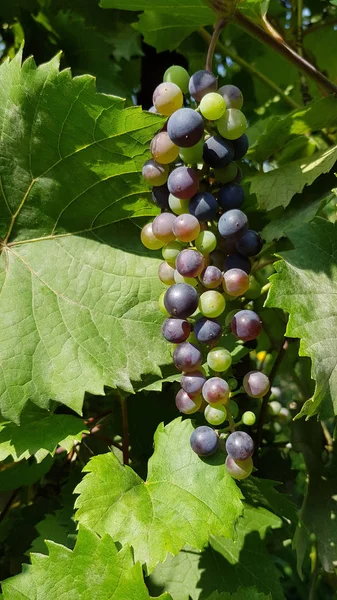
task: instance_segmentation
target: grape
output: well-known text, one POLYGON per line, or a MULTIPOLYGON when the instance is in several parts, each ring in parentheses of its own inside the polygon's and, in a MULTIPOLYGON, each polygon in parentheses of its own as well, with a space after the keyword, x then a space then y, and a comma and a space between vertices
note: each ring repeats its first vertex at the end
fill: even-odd
POLYGON ((236 179, 238 172, 238 168, 237 163, 233 162, 226 167, 222 169, 214 169, 214 174, 216 181, 222 184, 226 184, 232 182, 236 179))
POLYGON ((210 368, 214 371, 219 372, 223 372, 228 370, 231 365, 232 361, 232 357, 230 353, 227 349, 220 347, 211 349, 208 353, 207 358, 207 363, 210 368))
POLYGON ((172 226, 174 221, 176 217, 171 213, 164 212, 156 216, 152 224, 153 233, 155 237, 165 243, 172 241, 176 238, 172 230, 172 226))
POLYGON ((194 332, 199 343, 209 344, 213 345, 221 338, 222 334, 222 327, 219 321, 215 319, 208 319, 204 317, 195 322, 194 328, 194 332))
POLYGON ((188 91, 188 85, 190 77, 188 72, 182 67, 178 65, 171 65, 165 72, 163 78, 163 82, 170 82, 176 84, 181 90, 185 95, 188 91))
POLYGON ((218 93, 224 98, 227 108, 234 108, 240 110, 243 104, 243 96, 241 90, 237 87, 231 84, 227 84, 219 88, 218 93))
POLYGON ((236 244, 236 248, 239 253, 247 257, 251 257, 258 254, 262 248, 263 244, 262 240, 259 234, 252 230, 248 230, 236 244))
POLYGON ((225 260, 223 268, 224 272, 226 272, 231 269, 237 268, 242 270, 249 274, 251 271, 251 264, 249 259, 237 253, 230 254, 225 260))
POLYGON ((214 74, 206 70, 199 70, 191 76, 189 83, 189 92, 194 99, 199 102, 204 96, 210 92, 216 91, 217 87, 217 79, 214 74))
POLYGON ((227 383, 224 379, 217 377, 212 377, 207 380, 203 386, 202 391, 203 398, 209 403, 215 403, 220 402, 226 404, 229 398, 229 387, 227 383))
POLYGON ((143 165, 142 172, 143 177, 150 185, 155 186, 161 186, 165 184, 168 178, 169 170, 168 166, 157 163, 154 159, 150 159, 143 165))
POLYGON ((216 235, 215 237, 214 233, 208 230, 200 232, 195 241, 195 245, 198 251, 202 253, 203 255, 207 255, 211 253, 216 248, 217 242, 216 235))
POLYGON ((185 319, 181 319, 167 318, 164 322, 162 326, 162 333, 165 339, 169 342, 176 344, 183 342, 189 337, 191 330, 191 326, 189 322, 185 319))
POLYGON ((172 115, 176 111, 182 107, 183 103, 183 95, 180 89, 175 83, 165 82, 158 85, 155 89, 153 95, 153 104, 158 112, 163 115, 168 116, 172 115))
POLYGON ((174 269, 165 261, 160 264, 158 271, 158 274, 159 278, 164 284, 169 286, 174 284, 175 283, 174 274, 174 269))
POLYGON ((164 244, 164 242, 160 240, 156 237, 154 235, 152 227, 152 223, 148 223, 142 228, 141 235, 141 240, 144 246, 149 249, 152 250, 156 250, 162 248, 164 244))
POLYGON ((254 449, 254 444, 252 439, 246 432, 240 431, 235 431, 229 435, 226 441, 226 450, 229 456, 230 456, 235 460, 245 460, 249 458, 253 455, 254 449))
POLYGON ((200 426, 194 430, 191 436, 190 441, 191 447, 194 452, 199 456, 209 456, 215 453, 217 449, 218 445, 218 438, 216 432, 211 428, 207 426, 200 426))
POLYGON ((198 236, 200 232, 200 226, 199 222, 196 217, 187 213, 177 216, 173 224, 172 229, 177 239, 183 242, 189 242, 195 240, 198 236))
POLYGON ((280 411, 278 416, 280 421, 282 422, 286 422, 289 421, 290 417, 290 412, 287 407, 282 407, 280 411))
POLYGON ((217 127, 218 131, 225 139, 234 140, 239 138, 245 131, 247 127, 247 123, 246 119, 244 115, 241 111, 234 108, 229 108, 225 113, 217 122, 217 127))
POLYGON ((176 396, 175 402, 177 407, 179 411, 185 414, 192 414, 196 412, 200 409, 202 402, 202 395, 191 397, 182 389, 180 389, 176 396))
POLYGON ((225 212, 220 218, 218 224, 218 228, 220 235, 230 241, 238 241, 245 233, 248 229, 248 220, 246 215, 241 211, 237 209, 232 209, 225 212))
POLYGON ((184 148, 189 148, 196 145, 201 139, 204 133, 204 123, 201 115, 197 112, 190 108, 182 108, 173 113, 168 121, 167 130, 168 135, 172 142, 178 146, 184 148))
POLYGON ((178 345, 175 349, 173 355, 173 360, 174 364, 178 370, 186 372, 192 372, 196 370, 201 366, 202 362, 202 355, 198 347, 194 345, 189 342, 183 342, 178 345))
POLYGON ((205 419, 213 426, 217 426, 221 424, 226 420, 227 414, 226 408, 220 403, 217 403, 212 405, 207 405, 204 412, 205 419))
POLYGON ((179 318, 186 318, 193 314, 198 306, 198 293, 193 287, 187 284, 176 284, 172 286, 165 292, 164 303, 166 310, 173 316, 179 318))
POLYGON ((217 288, 221 284, 222 280, 222 272, 216 266, 210 265, 202 272, 199 278, 201 282, 206 288, 211 289, 217 288))
POLYGON ((234 160, 240 160, 244 157, 247 152, 249 147, 249 143, 248 138, 246 134, 242 134, 238 139, 233 140, 234 156, 234 160))
POLYGON ((244 189, 239 184, 235 183, 230 183, 220 188, 218 195, 218 202, 221 208, 225 211, 233 209, 239 209, 244 201, 244 189))
POLYGON ((211 221, 215 219, 218 211, 218 205, 216 200, 214 196, 207 192, 199 192, 194 195, 190 201, 189 206, 189 212, 197 218, 200 222, 204 222, 211 221))
POLYGON ((198 280, 192 277, 185 277, 182 275, 176 270, 174 270, 174 282, 177 283, 185 283, 190 285, 195 288, 198 284, 198 280))
POLYGON ((226 103, 223 97, 218 93, 214 92, 210 92, 204 96, 201 100, 200 105, 200 111, 204 118, 211 121, 220 119, 226 111, 226 103))
POLYGON ((230 269, 224 273, 223 280, 223 288, 226 293, 231 296, 237 297, 245 294, 245 293, 249 287, 249 275, 244 271, 240 269, 230 269))
POLYGON ((177 215, 188 213, 189 207, 189 199, 185 200, 177 198, 172 194, 169 194, 168 199, 168 204, 173 213, 177 215))
POLYGON ((165 289, 160 295, 158 301, 158 307, 161 312, 165 315, 169 315, 169 314, 164 304, 164 298, 166 293, 165 289))
POLYGON ((204 267, 204 258, 202 254, 195 250, 189 248, 181 251, 177 257, 176 262, 176 269, 182 276, 187 277, 196 277, 200 274, 204 267))
POLYGON ((238 480, 242 480, 248 477, 251 473, 253 469, 253 463, 252 458, 247 458, 249 459, 243 461, 235 460, 230 456, 227 456, 226 460, 225 465, 227 471, 233 478, 238 480))
POLYGON ((238 417, 239 413, 239 407, 237 403, 233 400, 230 400, 227 407, 230 414, 234 420, 238 417))
POLYGON ((169 191, 166 184, 160 186, 156 186, 152 188, 152 199, 155 204, 161 208, 165 210, 169 208, 169 191))
POLYGON ((210 318, 214 318, 219 316, 223 313, 226 304, 225 299, 221 293, 213 290, 209 290, 200 295, 199 301, 199 309, 201 313, 205 316, 210 318))
POLYGON ((168 178, 168 188, 171 194, 181 199, 188 199, 192 198, 198 190, 199 182, 199 177, 198 172, 194 169, 185 166, 181 166, 174 169, 170 174, 168 178))
POLYGON ((164 245, 164 246, 162 250, 162 255, 164 259, 170 266, 175 267, 175 264, 176 258, 180 252, 183 248, 183 246, 180 242, 176 241, 172 241, 164 245))
POLYGON ((202 137, 198 143, 190 147, 186 148, 179 148, 179 155, 182 161, 187 164, 193 164, 197 163, 202 162, 203 154, 203 149, 204 141, 202 137))
POLYGON ((263 372, 256 370, 247 373, 244 377, 243 382, 243 386, 247 395, 253 398, 262 398, 269 391, 270 385, 269 379, 263 372))
POLYGON ((228 241, 230 240, 220 237, 218 241, 218 248, 226 255, 236 252, 236 242, 232 241, 228 241))
POLYGON ((205 374, 199 370, 191 372, 182 375, 180 383, 183 390, 192 397, 200 394, 203 386, 206 380, 205 374))
POLYGON ((223 168, 229 165, 233 161, 234 157, 234 151, 233 146, 231 142, 222 138, 219 136, 214 136, 207 139, 204 144, 203 151, 203 158, 206 164, 213 168, 223 168))
POLYGON ((242 421, 244 425, 248 426, 252 426, 255 424, 256 420, 256 415, 251 411, 247 411, 243 413, 242 417, 242 421))
POLYGON ((171 140, 166 131, 162 131, 153 138, 151 142, 150 149, 152 156, 154 160, 161 164, 168 164, 176 160, 177 156, 178 158, 179 149, 171 140))
POLYGON ((282 407, 281 403, 279 401, 275 400, 270 402, 269 403, 268 408, 271 416, 276 416, 279 414, 282 407))
POLYGON ((231 322, 231 329, 234 335, 240 339, 244 341, 248 341, 253 340, 258 336, 261 331, 262 327, 262 323, 258 315, 254 311, 248 310, 241 310, 235 314, 231 322))

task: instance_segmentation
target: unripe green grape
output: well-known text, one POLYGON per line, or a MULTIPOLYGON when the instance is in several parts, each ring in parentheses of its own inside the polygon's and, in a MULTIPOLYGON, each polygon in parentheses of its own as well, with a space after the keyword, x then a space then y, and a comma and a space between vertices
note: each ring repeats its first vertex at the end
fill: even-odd
POLYGON ((164 261, 159 266, 158 270, 158 274, 159 278, 164 284, 169 286, 174 284, 175 283, 174 274, 174 269, 168 263, 164 261))
POLYGON ((221 293, 214 290, 209 290, 200 295, 199 301, 199 309, 202 314, 206 317, 215 318, 221 315, 225 309, 226 303, 224 296, 221 293))
POLYGON ((229 400, 228 406, 227 409, 230 414, 234 420, 238 417, 239 411, 239 407, 237 403, 233 400, 229 400))
POLYGON ((188 91, 188 87, 190 76, 186 69, 178 65, 171 65, 165 72, 163 78, 163 82, 170 82, 176 84, 185 95, 188 91))
POLYGON ((208 255, 215 250, 217 243, 217 239, 213 232, 208 230, 200 232, 195 241, 195 245, 197 249, 200 253, 204 255, 208 255))
POLYGON ((247 411, 243 413, 242 418, 243 423, 247 426, 251 426, 255 424, 256 420, 256 415, 251 411, 247 411))
POLYGON ((225 407, 220 403, 215 403, 211 405, 210 404, 206 406, 204 413, 205 418, 211 425, 216 426, 222 424, 226 420, 227 412, 225 407))
POLYGON ((212 349, 208 352, 207 359, 207 364, 213 371, 218 372, 223 372, 227 370, 231 365, 232 361, 232 357, 229 351, 226 348, 218 347, 212 349))
POLYGON ((166 291, 165 289, 160 295, 158 301, 158 305, 159 309, 165 316, 169 315, 169 314, 164 304, 164 298, 166 291))
POLYGON ((169 169, 168 165, 163 165, 152 159, 150 159, 143 164, 142 173, 144 180, 152 186, 161 186, 165 184, 168 178, 169 173, 169 169))
POLYGON ((279 413, 278 417, 281 422, 285 422, 289 421, 291 417, 289 409, 285 407, 282 407, 279 413))
POLYGON ((227 455, 225 466, 227 471, 233 478, 238 480, 242 480, 246 478, 251 474, 253 467, 253 462, 251 457, 245 460, 234 460, 231 456, 227 455))
POLYGON ((215 92, 210 92, 201 99, 199 108, 201 113, 205 119, 210 120, 217 120, 221 118, 224 114, 226 110, 226 103, 223 97, 219 94, 215 92))
POLYGON ((183 246, 180 242, 176 241, 173 241, 166 244, 162 247, 162 255, 165 261, 171 266, 175 268, 175 264, 176 258, 183 248, 183 246))
POLYGON ((214 169, 214 174, 215 178, 218 183, 224 184, 232 182, 236 178, 238 171, 238 167, 236 163, 232 162, 226 167, 222 169, 214 169))
POLYGON ((169 197, 168 201, 170 209, 171 209, 174 214, 179 215, 188 213, 189 200, 176 198, 173 194, 170 194, 169 197))
POLYGON ((228 384, 231 391, 235 390, 237 388, 238 384, 237 380, 233 377, 228 379, 228 384))
POLYGON ((149 249, 152 250, 157 250, 163 247, 164 243, 163 241, 156 238, 153 232, 152 227, 152 223, 148 223, 142 228, 141 235, 141 240, 144 246, 149 249))
POLYGON ((245 131, 247 127, 247 122, 244 114, 238 109, 233 108, 226 111, 222 118, 217 121, 217 128, 220 135, 226 139, 230 140, 234 140, 239 138, 245 131))
POLYGON ((190 277, 185 277, 180 274, 177 270, 174 270, 174 279, 175 283, 185 283, 190 285, 193 287, 197 287, 198 283, 198 280, 194 278, 190 277))
POLYGON ((202 162, 203 158, 203 151, 204 139, 203 136, 198 143, 193 146, 186 148, 179 148, 179 155, 182 161, 186 164, 194 164, 202 162))
POLYGON ((274 401, 270 401, 268 405, 268 411, 271 416, 277 416, 280 412, 282 407, 281 403, 275 400, 274 401))

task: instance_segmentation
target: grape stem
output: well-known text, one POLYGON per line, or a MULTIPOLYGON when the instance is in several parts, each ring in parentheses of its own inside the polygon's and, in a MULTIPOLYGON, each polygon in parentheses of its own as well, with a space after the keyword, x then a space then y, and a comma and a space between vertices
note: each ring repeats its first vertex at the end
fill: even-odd
POLYGON ((121 395, 120 396, 121 407, 122 413, 122 423, 123 431, 122 442, 123 464, 128 466, 129 462, 129 437, 128 418, 126 398, 121 395))
POLYGON ((206 60, 206 67, 205 67, 207 71, 212 72, 212 65, 215 48, 216 47, 221 30, 226 26, 227 22, 225 19, 221 18, 216 24, 209 44, 206 60))

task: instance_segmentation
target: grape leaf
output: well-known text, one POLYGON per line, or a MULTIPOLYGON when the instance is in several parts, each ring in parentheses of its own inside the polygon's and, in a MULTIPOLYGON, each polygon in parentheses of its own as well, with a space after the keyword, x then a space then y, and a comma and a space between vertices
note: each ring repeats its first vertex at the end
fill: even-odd
POLYGON ((215 592, 208 597, 207 600, 273 600, 270 594, 266 595, 257 591, 255 587, 251 587, 247 588, 240 588, 236 593, 232 594, 225 592, 219 594, 215 592))
POLYGON ((167 14, 153 11, 147 11, 140 15, 138 22, 134 23, 134 28, 142 34, 146 43, 155 47, 158 52, 166 50, 175 50, 185 38, 195 31, 201 25, 198 23, 193 24, 193 14, 188 16, 171 14, 168 20, 167 14))
POLYGON ((100 5, 103 8, 116 8, 126 10, 137 11, 156 10, 156 12, 161 13, 189 18, 194 22, 200 26, 208 24, 212 24, 215 20, 215 14, 207 5, 203 0, 186 0, 182 3, 178 0, 158 0, 155 2, 152 0, 101 0, 100 5))
MULTIPOLYGON (((118 552, 116 547, 110 536, 106 535, 101 539, 92 532, 82 527, 79 531, 77 542, 73 551, 61 545, 51 542, 47 542, 49 555, 36 554, 31 556, 32 565, 28 566, 24 565, 22 573, 3 582, 3 588, 4 600, 45 600, 52 597, 58 600, 65 598, 97 598, 111 600, 151 600, 143 580, 142 571, 139 564, 134 565, 130 548, 125 547, 118 552)), ((161 600, 169 600, 169 596, 165 593, 161 600)))
POLYGON ((263 24, 264 26, 263 19, 267 14, 269 4, 269 0, 241 0, 238 5, 238 9, 246 15, 249 18, 259 24, 263 24))
POLYGON ((303 404, 300 416, 306 415, 310 416, 319 413, 322 419, 337 413, 337 366, 336 351, 337 329, 336 297, 337 287, 337 225, 321 218, 315 218, 312 222, 287 234, 295 249, 282 254, 283 261, 275 263, 277 273, 271 277, 271 288, 265 305, 280 308, 290 313, 286 334, 290 337, 300 337, 300 354, 312 358, 312 376, 316 381, 314 397, 303 404))
POLYGON ((127 543, 133 546, 136 559, 147 565, 149 572, 170 553, 175 555, 186 543, 200 550, 207 542, 212 533, 230 537, 233 533, 235 523, 242 511, 241 494, 235 483, 225 470, 223 455, 219 453, 203 461, 191 449, 189 439, 193 429, 191 421, 178 418, 165 427, 161 423, 155 435, 155 451, 149 462, 147 479, 145 483, 130 467, 123 467, 112 454, 93 457, 84 470, 89 473, 74 491, 80 495, 76 502, 77 511, 76 516, 79 522, 91 528, 101 535, 106 532, 123 544, 127 543))
POLYGON ((23 486, 29 486, 41 479, 50 469, 53 463, 52 457, 49 454, 42 462, 38 463, 34 459, 29 461, 25 459, 19 462, 13 462, 8 459, 2 463, 0 471, 0 491, 14 490, 23 486))
POLYGON ((337 145, 308 158, 302 158, 266 173, 260 174, 252 178, 250 188, 250 192, 256 194, 259 207, 264 210, 269 211, 280 206, 286 207, 290 202, 293 196, 303 190, 304 186, 312 184, 320 175, 329 171, 334 165, 337 159, 337 145))
POLYGON ((68 70, 59 72, 57 58, 37 68, 31 58, 22 64, 20 54, 14 60, 1 64, 0 123, 2 132, 0 174, 0 234, 4 238, 0 274, 0 308, 2 316, 1 337, 0 408, 4 418, 17 421, 28 399, 46 409, 51 399, 62 402, 80 414, 85 390, 94 394, 104 394, 104 384, 133 392, 132 382, 149 373, 161 376, 160 366, 171 362, 167 346, 159 334, 162 317, 156 307, 158 296, 163 287, 157 280, 158 263, 140 243, 138 226, 127 217, 150 215, 157 209, 148 203, 149 193, 140 176, 141 167, 148 154, 148 142, 164 120, 135 107, 124 109, 122 99, 96 93, 93 78, 88 75, 72 79, 68 70))
POLYGON ((275 487, 281 484, 278 482, 267 479, 263 479, 252 476, 241 482, 240 486, 243 492, 246 502, 256 507, 263 507, 274 513, 280 517, 291 521, 294 523, 298 523, 297 509, 286 494, 281 494, 275 487))

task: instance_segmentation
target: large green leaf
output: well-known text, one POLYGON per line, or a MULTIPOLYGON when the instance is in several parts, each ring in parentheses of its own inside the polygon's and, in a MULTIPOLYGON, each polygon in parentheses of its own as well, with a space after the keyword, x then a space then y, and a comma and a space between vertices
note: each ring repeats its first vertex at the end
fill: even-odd
POLYGON ((173 50, 177 48, 183 40, 200 26, 200 23, 193 23, 193 14, 188 16, 172 14, 168 20, 167 14, 153 11, 145 11, 139 18, 138 22, 134 24, 134 28, 144 36, 144 41, 150 45, 154 46, 159 53, 165 50, 173 50))
POLYGON ((283 260, 275 264, 277 273, 271 277, 272 284, 266 305, 281 308, 290 313, 286 334, 290 337, 297 337, 301 339, 300 354, 312 358, 312 375, 316 382, 315 396, 306 402, 302 408, 301 415, 311 415, 319 413, 323 418, 337 413, 337 360, 336 356, 337 328, 336 296, 337 288, 337 225, 317 217, 312 222, 296 230, 292 230, 287 234, 294 246, 294 250, 282 253, 283 260))
MULTIPOLYGON (((84 528, 80 528, 77 542, 73 551, 61 545, 52 542, 48 542, 49 555, 36 554, 31 557, 32 565, 23 567, 22 573, 5 581, 3 585, 4 600, 45 600, 50 597, 59 600, 66 598, 74 600, 87 597, 96 600, 151 600, 143 580, 142 571, 139 564, 134 565, 131 551, 127 546, 118 552, 112 539, 107 535, 101 539, 92 532, 84 528)), ((165 594, 161 600, 169 600, 169 596, 165 594)))
POLYGON ((256 587, 243 588, 241 587, 237 592, 233 594, 225 592, 219 594, 215 592, 208 597, 207 600, 272 600, 272 596, 270 594, 266 595, 257 591, 256 587))
POLYGON ((178 0, 124 0, 101 0, 100 5, 103 8, 116 8, 125 10, 138 11, 155 10, 159 13, 172 14, 184 17, 191 17, 195 23, 199 23, 199 26, 212 23, 217 19, 214 13, 203 0, 184 0, 183 3, 178 0))
POLYGON ((225 469, 223 455, 218 453, 206 460, 201 460, 191 449, 189 439, 193 429, 191 421, 178 418, 165 427, 160 424, 155 435, 155 451, 149 463, 146 483, 129 467, 123 467, 112 453, 94 457, 84 469, 88 474, 74 491, 80 495, 76 502, 78 521, 101 534, 106 532, 123 544, 127 543, 133 546, 136 558, 147 565, 149 572, 169 554, 177 554, 186 543, 201 550, 212 534, 231 536, 234 531, 234 525, 242 510, 240 491, 225 469))
POLYGON ((2 133, 0 171, 1 190, 0 233, 5 240, 1 257, 0 285, 1 335, 0 409, 5 418, 17 421, 28 399, 42 407, 48 407, 50 397, 81 413, 84 391, 103 395, 105 385, 133 391, 132 382, 149 373, 161 375, 160 366, 170 362, 169 351, 158 333, 162 317, 156 307, 156 300, 162 288, 156 277, 158 261, 151 259, 139 240, 139 227, 127 218, 154 213, 148 201, 149 194, 140 176, 141 165, 148 156, 148 142, 163 120, 136 107, 124 109, 120 98, 96 94, 93 77, 85 76, 72 79, 68 70, 59 72, 57 59, 37 68, 31 58, 22 64, 18 55, 12 62, 4 63, 0 69, 0 124, 2 133))

